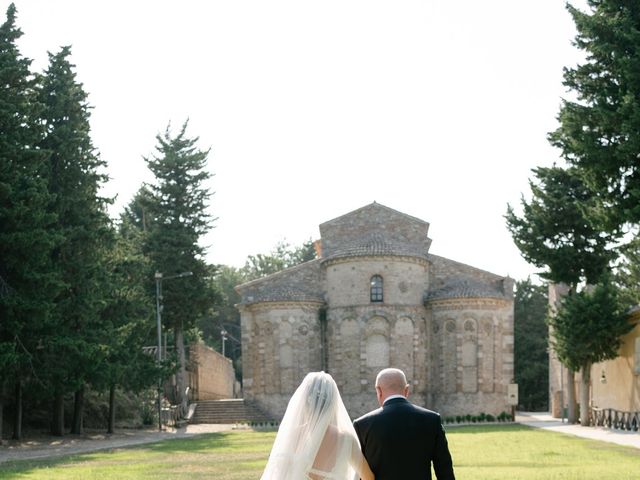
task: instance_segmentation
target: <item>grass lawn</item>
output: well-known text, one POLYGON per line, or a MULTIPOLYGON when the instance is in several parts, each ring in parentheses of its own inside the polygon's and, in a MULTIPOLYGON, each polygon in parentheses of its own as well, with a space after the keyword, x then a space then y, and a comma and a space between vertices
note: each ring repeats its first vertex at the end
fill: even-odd
MULTIPOLYGON (((203 435, 188 439, 169 440, 149 445, 45 460, 22 461, 0 464, 0 479, 88 479, 111 480, 119 479, 238 480, 258 480, 275 436, 274 432, 237 431, 203 435)), ((640 450, 577 438, 516 425, 499 426, 478 426, 449 428, 448 436, 458 480, 488 480, 499 479, 628 480, 640 478, 640 450)))

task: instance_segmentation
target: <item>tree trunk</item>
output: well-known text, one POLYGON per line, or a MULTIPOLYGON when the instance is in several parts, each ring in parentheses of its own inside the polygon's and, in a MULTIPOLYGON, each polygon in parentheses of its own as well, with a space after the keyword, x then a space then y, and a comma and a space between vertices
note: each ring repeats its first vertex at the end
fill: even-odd
POLYGON ((577 408, 575 386, 575 372, 568 368, 567 383, 567 390, 568 416, 568 423, 574 424, 577 423, 577 408))
POLYGON ((107 433, 112 434, 114 433, 115 417, 115 384, 111 384, 109 392, 109 409, 108 426, 107 433))
POLYGON ((181 322, 180 325, 175 328, 175 337, 177 353, 178 353, 179 368, 176 381, 177 385, 177 399, 180 406, 180 416, 185 416, 188 408, 186 393, 187 378, 186 365, 186 358, 183 333, 181 322))
POLYGON ((84 398, 85 386, 83 385, 74 393, 74 404, 73 419, 72 424, 71 433, 80 435, 83 434, 83 420, 84 402, 84 398))
POLYGON ((590 407, 589 403, 590 397, 591 369, 591 363, 587 363, 582 368, 580 398, 580 424, 583 426, 590 426, 590 407))
POLYGON ((64 433, 64 395, 61 391, 56 391, 54 395, 53 410, 51 430, 52 435, 58 436, 62 436, 64 433))
POLYGON ((4 400, 2 394, 2 390, 0 386, 0 445, 2 445, 3 437, 3 414, 4 400))
POLYGON ((14 418, 13 439, 17 440, 21 440, 22 436, 22 417, 23 413, 22 406, 22 385, 20 380, 17 380, 15 388, 15 411, 14 418))

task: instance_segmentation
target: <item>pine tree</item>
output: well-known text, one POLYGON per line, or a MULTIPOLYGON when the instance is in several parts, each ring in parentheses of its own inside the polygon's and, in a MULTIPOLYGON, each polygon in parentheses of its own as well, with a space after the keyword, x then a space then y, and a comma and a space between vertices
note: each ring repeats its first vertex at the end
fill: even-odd
POLYGON ((37 100, 36 79, 30 72, 30 60, 21 56, 16 44, 22 33, 16 25, 16 7, 12 4, 8 7, 6 20, 0 27, 0 281, 3 293, 0 297, 0 418, 5 393, 15 392, 14 425, 14 437, 20 438, 22 413, 22 383, 29 378, 37 378, 38 374, 34 366, 34 357, 43 340, 42 333, 60 286, 50 267, 50 257, 52 250, 60 240, 53 228, 56 216, 49 208, 53 196, 48 192, 45 164, 48 158, 46 152, 38 148, 43 133, 39 122, 42 106, 37 100))
POLYGON ((99 313, 104 300, 105 270, 104 255, 111 241, 111 232, 106 207, 108 200, 100 197, 100 188, 107 178, 101 171, 106 165, 97 154, 90 138, 90 108, 82 85, 77 82, 74 67, 69 61, 70 47, 63 47, 58 54, 49 54, 49 66, 43 77, 40 100, 44 106, 42 116, 47 133, 39 146, 50 153, 48 167, 49 190, 55 197, 51 210, 57 217, 59 229, 65 239, 53 252, 52 261, 65 286, 64 291, 58 296, 44 356, 48 378, 52 386, 54 398, 52 432, 60 436, 63 432, 64 394, 70 391, 75 392, 74 419, 72 429, 74 433, 82 433, 83 396, 85 385, 98 366, 93 360, 97 354, 101 329, 99 313))
POLYGON ((603 199, 612 223, 610 229, 618 228, 626 222, 637 225, 640 221, 640 119, 640 27, 640 3, 632 0, 587 0, 589 11, 583 12, 569 4, 568 9, 574 20, 577 31, 574 45, 586 54, 586 61, 574 68, 565 68, 563 84, 575 94, 576 100, 564 100, 559 115, 560 126, 550 137, 552 144, 560 148, 563 156, 569 164, 578 167, 583 171, 591 189, 598 193, 603 199))
POLYGON ((208 153, 195 147, 199 138, 188 138, 186 134, 187 122, 185 122, 177 135, 172 137, 168 126, 164 135, 157 135, 157 154, 145 159, 156 180, 149 188, 151 195, 146 243, 146 251, 156 271, 163 276, 162 287, 162 319, 165 325, 173 330, 179 366, 177 377, 178 400, 182 407, 186 407, 186 358, 183 334, 195 326, 197 319, 211 313, 214 292, 208 279, 212 272, 204 260, 205 249, 200 243, 201 238, 209 229, 214 221, 206 210, 210 193, 205 183, 211 176, 206 170, 208 153), (191 276, 170 279, 170 278, 191 271, 191 276))

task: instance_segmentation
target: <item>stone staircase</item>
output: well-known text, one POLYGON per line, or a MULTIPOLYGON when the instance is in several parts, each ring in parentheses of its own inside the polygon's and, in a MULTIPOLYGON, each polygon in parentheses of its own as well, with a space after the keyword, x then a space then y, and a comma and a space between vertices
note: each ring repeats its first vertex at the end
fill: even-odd
POLYGON ((193 424, 219 424, 242 423, 264 423, 274 421, 270 417, 261 410, 254 404, 243 399, 225 399, 223 400, 212 400, 196 401, 197 405, 194 413, 190 421, 193 424))

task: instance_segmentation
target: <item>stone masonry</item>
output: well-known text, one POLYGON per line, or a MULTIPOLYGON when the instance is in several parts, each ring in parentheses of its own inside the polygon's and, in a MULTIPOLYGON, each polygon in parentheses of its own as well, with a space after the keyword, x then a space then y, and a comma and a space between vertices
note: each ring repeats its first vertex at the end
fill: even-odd
POLYGON ((335 378, 350 415, 354 418, 377 406, 374 385, 376 373, 384 367, 397 367, 404 370, 411 385, 411 399, 416 403, 448 415, 488 413, 495 414, 509 410, 506 399, 507 384, 513 381, 513 280, 429 253, 428 223, 374 202, 357 210, 320 225, 319 258, 263 278, 239 286, 243 352, 243 389, 245 398, 252 400, 276 417, 283 415, 290 396, 309 371, 325 370, 335 378))

